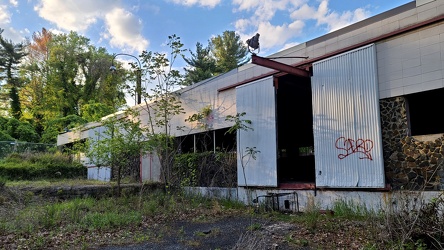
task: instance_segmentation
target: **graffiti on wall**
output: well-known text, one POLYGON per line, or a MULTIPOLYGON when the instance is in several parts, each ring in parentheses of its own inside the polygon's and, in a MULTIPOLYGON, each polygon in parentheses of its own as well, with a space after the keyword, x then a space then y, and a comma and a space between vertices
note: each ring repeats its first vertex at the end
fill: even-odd
POLYGON ((360 138, 356 140, 348 138, 343 137, 339 137, 336 141, 335 143, 335 147, 343 152, 339 154, 338 153, 338 158, 342 160, 343 159, 351 155, 356 153, 360 155, 358 159, 365 159, 372 160, 371 150, 373 149, 373 141, 369 139, 360 139, 360 138))

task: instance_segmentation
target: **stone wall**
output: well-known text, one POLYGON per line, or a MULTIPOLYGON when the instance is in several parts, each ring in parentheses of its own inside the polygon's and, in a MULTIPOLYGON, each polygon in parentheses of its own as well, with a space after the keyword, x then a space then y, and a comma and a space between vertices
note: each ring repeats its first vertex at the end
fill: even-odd
POLYGON ((380 107, 383 147, 383 151, 386 179, 387 183, 394 189, 401 189, 418 190, 423 188, 426 190, 441 190, 444 182, 444 156, 444 135, 416 136, 409 136, 408 124, 407 107, 406 99, 402 96, 380 100, 380 107))

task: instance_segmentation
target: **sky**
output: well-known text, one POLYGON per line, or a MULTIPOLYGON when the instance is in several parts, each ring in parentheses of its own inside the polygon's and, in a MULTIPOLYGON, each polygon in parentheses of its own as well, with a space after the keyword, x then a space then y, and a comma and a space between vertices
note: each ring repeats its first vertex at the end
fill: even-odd
POLYGON ((174 34, 180 37, 185 48, 195 51, 197 41, 206 46, 210 38, 222 34, 225 30, 235 31, 245 41, 256 33, 260 33, 260 56, 266 56, 287 48, 310 40, 364 19, 378 14, 412 1, 413 0, 74 0, 0 0, 0 28, 4 30, 3 37, 17 43, 31 37, 34 32, 40 32, 44 28, 55 33, 74 31, 90 39, 91 43, 98 47, 105 47, 109 53, 125 53, 137 56, 143 51, 164 52, 168 51, 166 44, 168 36, 174 34))
MULTIPOLYGON (((0 28, 4 30, 1 36, 16 43, 31 39, 33 33, 40 32, 44 28, 54 33, 67 33, 74 31, 90 39, 90 43, 98 47, 104 47, 111 54, 123 53, 137 56, 146 51, 167 53, 169 50, 166 44, 170 35, 175 35, 179 37, 185 48, 195 52, 197 42, 207 46, 210 39, 228 30, 235 31, 244 42, 259 32, 260 36, 260 50, 255 52, 261 56, 267 56, 289 47, 308 41, 351 24, 410 2, 415 0, 0 0, 0 28)), ((116 60, 130 62, 135 60, 131 56, 116 56, 116 60)), ((179 59, 173 67, 182 70, 186 63, 179 59)), ((185 52, 186 57, 191 57, 190 52, 185 52)))

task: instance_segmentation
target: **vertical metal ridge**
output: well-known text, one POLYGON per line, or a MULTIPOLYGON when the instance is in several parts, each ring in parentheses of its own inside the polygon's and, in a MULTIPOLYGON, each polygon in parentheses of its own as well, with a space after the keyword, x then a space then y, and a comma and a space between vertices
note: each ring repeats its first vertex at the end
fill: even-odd
POLYGON ((379 101, 376 65, 376 54, 374 45, 369 45, 313 64, 312 90, 313 100, 313 120, 315 145, 316 181, 316 186, 335 187, 384 187, 385 183, 382 153, 382 140, 379 116, 379 101))

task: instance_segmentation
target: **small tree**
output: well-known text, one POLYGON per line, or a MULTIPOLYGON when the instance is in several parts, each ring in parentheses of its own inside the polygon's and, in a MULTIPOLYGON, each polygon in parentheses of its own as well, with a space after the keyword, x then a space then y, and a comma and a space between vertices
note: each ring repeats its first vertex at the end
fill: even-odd
MULTIPOLYGON (((251 191, 249 188, 246 176, 245 169, 251 159, 256 160, 256 154, 261 152, 255 148, 257 147, 246 147, 244 152, 237 144, 237 149, 238 159, 240 159, 241 166, 242 168, 245 185, 247 192, 248 205, 252 199, 251 191)), ((226 121, 229 121, 234 123, 226 133, 238 133, 242 130, 245 131, 250 131, 254 129, 250 126, 253 122, 251 120, 241 119, 247 113, 243 112, 242 113, 238 113, 234 116, 230 115, 226 117, 226 121)), ((239 145, 241 139, 240 135, 238 134, 238 139, 239 145)))
POLYGON ((147 136, 146 131, 141 125, 138 112, 128 108, 123 114, 117 114, 112 116, 105 120, 102 124, 105 129, 102 133, 98 132, 96 135, 98 140, 92 140, 87 143, 87 155, 91 161, 98 167, 105 166, 110 166, 112 173, 116 173, 114 176, 117 182, 117 195, 120 196, 122 175, 124 170, 131 173, 133 178, 136 179, 139 177, 139 161, 141 153, 147 150, 148 145, 145 143, 147 136))
POLYGON ((158 156, 161 166, 161 174, 166 189, 170 182, 175 151, 173 148, 173 138, 171 135, 172 128, 170 122, 173 116, 184 113, 177 91, 183 84, 184 79, 178 70, 173 68, 173 64, 178 57, 182 56, 185 49, 182 49, 183 45, 180 41, 180 37, 173 35, 168 37, 168 45, 170 49, 169 60, 166 54, 157 52, 150 52, 144 51, 141 56, 144 69, 149 76, 149 82, 155 86, 148 91, 143 91, 143 95, 145 105, 143 107, 146 111, 148 115, 148 122, 147 127, 150 131, 148 141, 149 149, 158 156))

